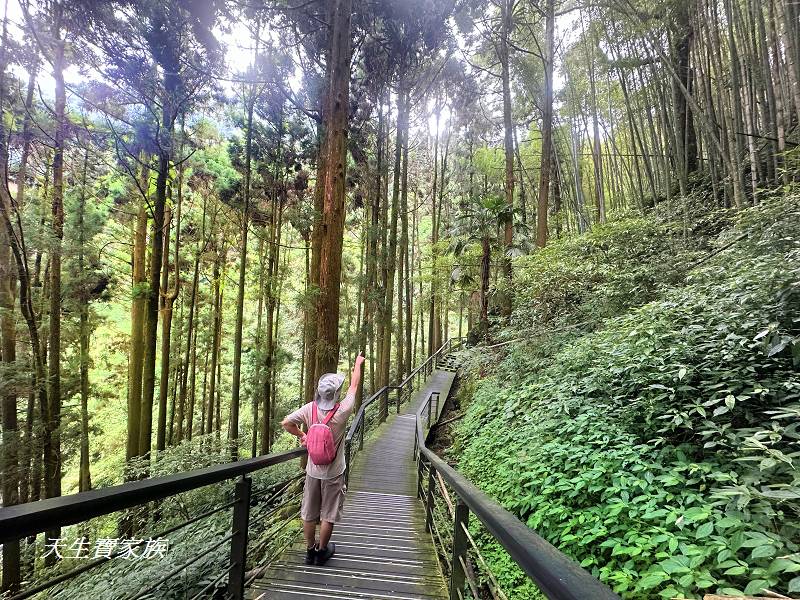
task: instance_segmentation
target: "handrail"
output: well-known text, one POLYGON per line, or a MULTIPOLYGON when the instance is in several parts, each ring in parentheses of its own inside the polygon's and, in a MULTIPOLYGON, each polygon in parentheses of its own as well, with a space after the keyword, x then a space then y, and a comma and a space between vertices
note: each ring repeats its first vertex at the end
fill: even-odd
POLYGON ((350 442, 356 433, 361 421, 363 421, 365 410, 370 405, 376 400, 392 386, 384 386, 370 396, 367 400, 363 401, 351 424, 346 436, 346 441, 350 442))
MULTIPOLYGON (((345 447, 346 479, 349 480, 349 473, 353 439, 359 433, 359 449, 363 448, 364 433, 366 409, 385 394, 388 407, 388 397, 389 391, 398 390, 397 409, 399 414, 401 402, 400 391, 406 388, 413 391, 413 378, 425 373, 429 368, 431 372, 442 354, 451 350, 455 343, 460 344, 464 338, 457 337, 450 338, 422 363, 412 370, 399 385, 393 383, 382 387, 375 392, 366 400, 362 402, 351 423, 344 440, 345 447)), ((381 414, 381 420, 385 419, 387 415, 381 414)))
MULTIPOLYGON (((228 596, 237 600, 244 598, 244 573, 246 557, 250 504, 254 496, 251 489, 252 481, 247 475, 253 472, 298 458, 308 453, 303 446, 289 451, 153 478, 129 482, 120 485, 17 505, 0 509, 0 544, 24 538, 49 529, 71 525, 91 519, 238 477, 233 500, 176 527, 181 527, 227 508, 233 508, 233 524, 230 534, 213 547, 231 541, 230 566, 217 577, 216 583, 229 573, 227 588, 228 596)), ((362 404, 346 435, 346 447, 348 468, 350 460, 350 447, 355 434, 360 432, 360 444, 363 444, 366 408, 385 395, 387 407, 390 390, 397 390, 397 409, 399 413, 403 390, 413 391, 413 378, 427 375, 432 372, 441 355, 451 349, 456 337, 446 342, 424 362, 411 372, 400 384, 384 386, 362 404)), ((83 566, 45 582, 37 587, 45 589, 78 575, 103 562, 83 566)), ((20 593, 18 597, 27 597, 36 592, 36 588, 20 593)), ((382 411, 381 420, 388 416, 382 411)))
MULTIPOLYGON (((515 516, 465 478, 425 445, 426 435, 423 427, 424 413, 430 409, 432 398, 436 392, 431 392, 416 413, 416 442, 419 460, 425 459, 434 472, 438 472, 454 491, 458 499, 461 512, 457 510, 454 531, 454 539, 461 533, 461 525, 466 525, 467 511, 471 511, 481 522, 496 541, 500 543, 523 571, 533 580, 544 595, 554 600, 619 600, 619 596, 560 551, 529 528, 515 516)), ((454 565, 451 573, 457 573, 456 563, 464 557, 465 545, 458 549, 454 540, 454 565)), ((452 580, 450 598, 457 598, 452 580)), ((463 571, 459 582, 463 583, 463 571)))
POLYGON ((304 447, 280 453, 262 456, 166 476, 130 482, 119 485, 7 507, 0 510, 0 543, 5 543, 57 527, 70 525, 184 492, 227 480, 300 457, 307 452, 304 447))

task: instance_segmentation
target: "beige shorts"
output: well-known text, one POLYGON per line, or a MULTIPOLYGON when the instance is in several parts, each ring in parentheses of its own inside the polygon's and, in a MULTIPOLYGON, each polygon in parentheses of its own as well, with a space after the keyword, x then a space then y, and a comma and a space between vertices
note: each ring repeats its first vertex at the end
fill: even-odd
POLYGON ((306 475, 303 498, 301 508, 301 518, 305 521, 325 521, 333 523, 337 523, 340 519, 346 492, 345 473, 331 479, 319 479, 306 475))

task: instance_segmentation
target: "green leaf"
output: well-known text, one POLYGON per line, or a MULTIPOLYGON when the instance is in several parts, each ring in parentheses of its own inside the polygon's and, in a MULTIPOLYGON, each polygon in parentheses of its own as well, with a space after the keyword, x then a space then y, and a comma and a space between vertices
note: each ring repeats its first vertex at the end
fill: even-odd
POLYGON ((692 507, 686 511, 683 515, 685 522, 695 522, 705 520, 710 514, 708 509, 704 507, 692 507))
POLYGON ((800 576, 796 577, 789 581, 788 586, 788 592, 791 593, 796 592, 800 592, 800 576))
POLYGON ((697 529, 695 537, 699 540, 708 536, 713 532, 714 526, 713 522, 706 522, 697 529))
POLYGON ((741 523, 741 520, 733 517, 726 517, 715 522, 715 526, 719 529, 725 529, 741 523))
POLYGON ((731 550, 726 548, 720 551, 717 556, 717 563, 722 564, 734 555, 731 550))
POLYGON ((746 571, 746 567, 740 565, 738 566, 732 567, 723 572, 726 575, 740 575, 745 573, 746 571))
POLYGON ((753 548, 751 554, 751 558, 756 559, 756 558, 771 557, 775 555, 776 551, 775 546, 771 545, 764 545, 753 548))
POLYGON ((753 594, 762 592, 764 588, 768 586, 768 581, 761 579, 757 579, 749 582, 744 591, 745 595, 753 594))
POLYGON ((704 589, 710 587, 716 583, 716 581, 712 579, 705 578, 701 578, 696 581, 695 584, 699 589, 704 589))
POLYGON ((668 578, 667 574, 663 572, 654 572, 648 574, 641 578, 636 588, 644 590, 651 589, 659 585, 668 578))
POLYGON ((689 562, 684 556, 676 556, 659 563, 665 572, 671 575, 681 573, 685 573, 690 571, 689 562))

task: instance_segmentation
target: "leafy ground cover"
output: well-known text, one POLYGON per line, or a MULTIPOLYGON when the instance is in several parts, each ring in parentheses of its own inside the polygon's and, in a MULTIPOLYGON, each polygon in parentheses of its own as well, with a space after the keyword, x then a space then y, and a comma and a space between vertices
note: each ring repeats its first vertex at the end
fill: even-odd
MULTIPOLYGON (((652 219, 626 219, 533 255, 521 266, 513 330, 504 335, 523 339, 488 353, 480 349, 470 357, 472 384, 465 386, 467 413, 457 432, 452 454, 465 474, 559 548, 627 598, 698 598, 704 593, 756 594, 766 589, 790 593, 800 591, 800 478, 797 471, 800 404, 800 213, 796 195, 745 211, 713 240, 686 239, 678 252, 667 230, 652 219), (726 249, 697 265, 707 246, 726 249)), ((484 548, 505 587, 518 598, 531 598, 533 593, 505 555, 484 540, 484 548)))

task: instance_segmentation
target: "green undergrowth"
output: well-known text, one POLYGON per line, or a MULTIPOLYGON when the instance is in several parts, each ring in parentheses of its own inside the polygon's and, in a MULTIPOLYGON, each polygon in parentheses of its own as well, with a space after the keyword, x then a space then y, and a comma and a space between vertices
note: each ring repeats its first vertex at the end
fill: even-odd
MULTIPOLYGON (((800 393, 800 198, 795 196, 743 211, 716 238, 685 243, 679 251, 652 219, 625 220, 528 258, 517 279, 540 284, 519 287, 515 305, 516 328, 536 328, 537 336, 506 332, 506 337, 523 339, 494 350, 476 348, 467 358, 469 384, 461 392, 468 411, 457 431, 452 454, 463 472, 536 531, 626 598, 700 598, 705 593, 760 594, 765 588, 790 594, 800 591, 800 478, 798 474, 800 393), (694 267, 712 248, 727 248, 694 267)), ((535 598, 523 575, 498 548, 483 540, 484 550, 503 587, 515 598, 535 598)))
MULTIPOLYGON (((102 539, 166 539, 168 547, 163 556, 134 559, 116 558, 34 597, 60 599, 91 598, 121 600, 142 593, 170 573, 175 573, 142 598, 174 599, 191 597, 210 584, 215 589, 226 584, 228 576, 222 576, 230 561, 230 542, 219 544, 231 531, 232 509, 228 507, 172 532, 163 533, 197 516, 211 512, 233 500, 235 479, 179 494, 137 509, 127 516, 139 523, 134 534, 121 535, 118 526, 125 516, 115 513, 62 529, 60 535, 66 545, 62 551, 65 558, 52 568, 44 568, 42 539, 35 549, 37 584, 85 565, 93 555, 95 541, 102 539), (75 559, 74 541, 83 537, 88 541, 84 555, 75 559), (197 558, 183 569, 179 567, 197 558)), ((274 499, 261 493, 301 474, 298 461, 294 460, 253 473, 247 568, 252 569, 275 557, 298 537, 302 527, 298 518, 301 481, 294 482, 274 499)), ((156 477, 213 465, 229 461, 229 450, 220 446, 213 434, 186 441, 161 453, 148 469, 149 476, 156 477)), ((287 435, 278 436, 273 450, 277 452, 294 447, 294 439, 287 435)), ((27 555, 31 557, 33 548, 28 548, 27 555)), ((142 555, 143 545, 135 553, 142 555)), ((210 597, 211 591, 202 596, 210 597)))

